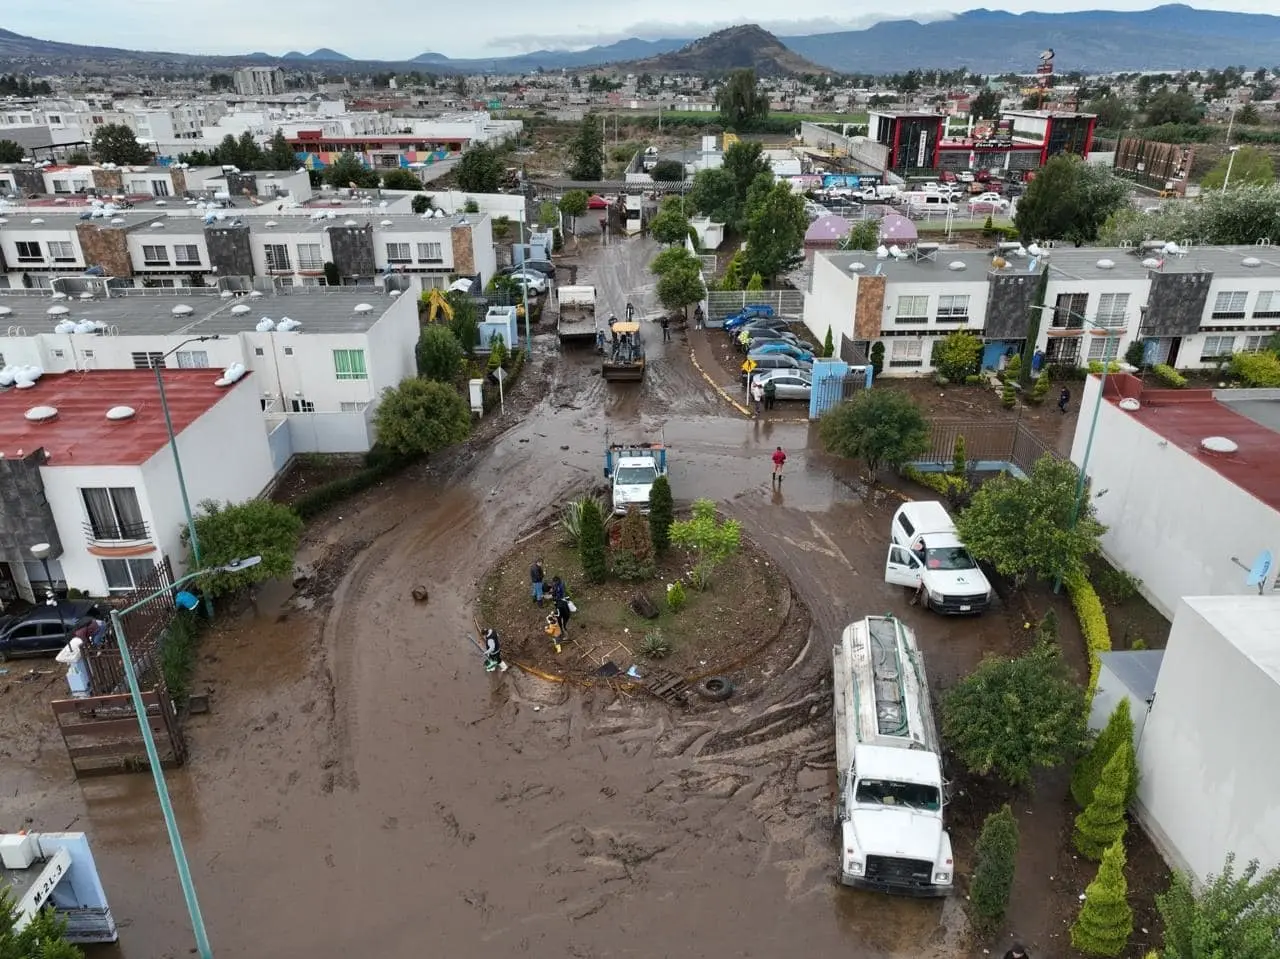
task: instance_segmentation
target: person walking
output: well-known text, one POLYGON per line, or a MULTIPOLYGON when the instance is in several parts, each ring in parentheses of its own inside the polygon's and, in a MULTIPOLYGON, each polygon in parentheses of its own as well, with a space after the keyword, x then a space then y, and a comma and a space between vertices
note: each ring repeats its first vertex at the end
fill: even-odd
POLYGON ((787 456, 780 445, 775 450, 771 457, 773 465, 772 482, 780 485, 783 478, 783 470, 787 456))
POLYGON ((572 615, 573 607, 569 600, 566 598, 557 599, 555 603, 557 623, 560 630, 559 642, 562 644, 567 637, 567 625, 572 615))
POLYGON ((761 414, 764 391, 763 387, 757 379, 751 386, 751 395, 754 405, 754 415, 758 418, 761 414))
POLYGON ((705 316, 701 304, 695 306, 694 316, 695 322, 695 329, 700 330, 704 328, 704 322, 705 316))
POLYGON ((1058 404, 1057 403, 1059 409, 1062 414, 1066 413, 1068 408, 1071 396, 1069 389, 1067 387, 1063 387, 1059 395, 1058 404))
POLYGON ((635 308, 631 302, 627 302, 626 307, 626 315, 627 321, 632 321, 634 317, 635 312, 635 308))
POLYGON ((553 603, 557 603, 567 598, 567 588, 559 575, 553 577, 551 585, 551 596, 553 603))
POLYGON ((670 331, 670 321, 669 316, 663 315, 660 321, 663 342, 670 342, 671 338, 670 331))
POLYGON ((486 673, 498 670, 505 672, 509 666, 502 659, 499 633, 494 628, 487 628, 484 632, 485 645, 484 652, 484 665, 486 673))
POLYGON ((777 387, 772 377, 764 383, 764 407, 766 411, 774 409, 776 401, 777 387))
POLYGON ((544 580, 544 571, 541 559, 536 559, 530 568, 530 574, 532 599, 540 608, 543 604, 544 580))

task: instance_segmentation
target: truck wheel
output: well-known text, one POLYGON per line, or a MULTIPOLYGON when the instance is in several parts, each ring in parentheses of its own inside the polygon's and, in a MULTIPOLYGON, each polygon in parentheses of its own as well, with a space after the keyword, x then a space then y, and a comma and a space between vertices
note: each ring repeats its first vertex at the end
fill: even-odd
POLYGON ((732 695, 734 688, 730 680, 720 676, 713 676, 702 681, 698 686, 699 695, 708 702, 721 702, 726 700, 732 695))

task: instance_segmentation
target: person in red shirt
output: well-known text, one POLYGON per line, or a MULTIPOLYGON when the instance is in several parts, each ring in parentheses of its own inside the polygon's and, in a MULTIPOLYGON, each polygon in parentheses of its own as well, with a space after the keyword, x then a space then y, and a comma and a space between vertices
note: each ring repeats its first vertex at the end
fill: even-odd
POLYGON ((782 448, 778 446, 772 455, 773 469, 773 481, 780 484, 783 476, 783 469, 786 459, 786 455, 782 448))

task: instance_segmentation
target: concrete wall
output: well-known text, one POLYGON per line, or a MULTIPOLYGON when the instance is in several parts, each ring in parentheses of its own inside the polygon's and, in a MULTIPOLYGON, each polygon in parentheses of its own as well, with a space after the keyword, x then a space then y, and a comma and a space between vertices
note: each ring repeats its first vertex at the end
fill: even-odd
POLYGON ((365 452, 371 447, 373 440, 373 431, 371 427, 372 411, 372 406, 366 412, 336 413, 287 414, 293 453, 317 452, 324 453, 354 453, 365 452))
MULTIPOLYGON (((841 270, 827 257, 818 255, 813 258, 813 266, 809 290, 805 293, 803 320, 809 331, 821 341, 829 327, 832 331, 834 342, 839 344, 841 334, 855 339, 854 318, 858 289, 857 279, 841 270)), ((868 254, 872 259, 875 254, 868 254)))
POLYGON ((215 269, 219 276, 255 276, 254 258, 250 240, 250 231, 247 226, 233 227, 235 226, 212 225, 205 228, 205 244, 211 267, 215 269))
POLYGON ((844 136, 837 131, 830 130, 808 122, 802 122, 801 127, 801 135, 805 145, 825 150, 831 150, 844 155, 866 168, 868 172, 884 172, 888 161, 888 147, 879 144, 863 136, 844 136))
POLYGON ((333 260, 343 278, 354 277, 372 277, 377 271, 374 248, 373 231, 371 226, 364 227, 331 227, 327 229, 333 260))
POLYGON ((984 336, 989 339, 1024 339, 1027 334, 1027 325, 1030 318, 1030 310, 1038 285, 1039 277, 1030 275, 1005 275, 993 273, 988 276, 989 292, 984 327, 984 336))
MULTIPOLYGON (((1212 594, 1245 594, 1253 590, 1245 585, 1245 572, 1230 561, 1233 555, 1249 561, 1264 549, 1275 550, 1280 542, 1280 514, 1225 478, 1195 456, 1175 446, 1107 401, 1099 409, 1098 423, 1087 470, 1095 494, 1104 488, 1108 493, 1093 500, 1099 519, 1110 528, 1102 540, 1105 555, 1116 565, 1142 580, 1142 592, 1165 617, 1171 617, 1182 596, 1212 594)), ((1080 465, 1088 438, 1091 416, 1099 386, 1099 377, 1089 377, 1081 396, 1080 416, 1071 450, 1071 460, 1080 465)))
POLYGON ((1168 862, 1200 879, 1221 872, 1227 853, 1236 853, 1238 868, 1256 857, 1265 870, 1280 864, 1280 767, 1272 760, 1271 738, 1280 726, 1280 691, 1275 674, 1274 649, 1280 648, 1280 597, 1190 597, 1179 606, 1156 686, 1155 696, 1137 755, 1140 779, 1135 812, 1168 862), (1244 618, 1252 622, 1245 629, 1268 631, 1272 652, 1270 670, 1249 658, 1230 638, 1244 618))
POLYGON ((375 406, 383 391, 396 386, 405 379, 417 375, 415 350, 420 330, 417 313, 417 293, 412 290, 397 299, 387 312, 369 329, 367 335, 368 400, 375 406))
POLYGON ((450 214, 460 213, 464 212, 467 202, 474 201, 480 212, 494 217, 507 216, 513 223, 525 221, 526 204, 524 196, 517 194, 494 194, 470 193, 454 190, 437 191, 427 190, 426 195, 431 198, 433 206, 450 214))
POLYGON ((99 225, 92 222, 78 224, 76 229, 79 237, 80 246, 86 266, 101 266, 108 275, 119 277, 132 277, 134 272, 127 242, 128 233, 125 229, 99 225))
POLYGON ((56 520, 48 502, 41 475, 44 454, 34 449, 21 459, 15 458, 0 458, 0 561, 23 563, 31 560, 30 547, 40 543, 49 543, 52 548, 52 557, 57 558, 61 550, 61 542, 56 520))
POLYGON ((1144 333, 1154 336, 1170 336, 1194 333, 1199 329, 1209 295, 1212 273, 1164 273, 1153 270, 1151 274, 1144 333))
POLYGON ((294 454, 292 443, 292 435, 287 416, 280 415, 267 420, 268 440, 273 468, 277 475, 286 466, 294 454))
MULTIPOLYGON (((87 488, 131 488, 135 490, 143 518, 155 537, 157 528, 140 466, 69 466, 55 464, 43 467, 41 471, 47 498, 60 534, 63 550, 60 560, 63 576, 69 588, 79 589, 96 596, 107 595, 106 581, 98 558, 88 552, 84 525, 88 517, 80 490, 87 488)), ((165 452, 171 472, 173 468, 171 455, 166 447, 165 452)), ((160 555, 156 555, 137 557, 157 561, 160 555)))
POLYGON ((68 273, 82 271, 86 266, 78 233, 75 229, 53 230, 34 228, 24 228, 20 231, 10 228, 0 230, 0 257, 14 271, 55 265, 65 268, 68 273), (16 246, 17 241, 39 243, 42 261, 19 261, 16 246), (70 261, 61 260, 55 261, 51 255, 49 246, 51 242, 70 243, 74 259, 70 261))

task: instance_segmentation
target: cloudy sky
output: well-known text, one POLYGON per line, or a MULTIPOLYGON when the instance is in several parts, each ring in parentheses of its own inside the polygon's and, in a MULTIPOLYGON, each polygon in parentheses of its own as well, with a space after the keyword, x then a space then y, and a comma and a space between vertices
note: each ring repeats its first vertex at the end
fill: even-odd
MULTIPOLYGON (((226 0, 194 6, 186 0, 6 0, 0 13, 0 28, 48 40, 126 48, 230 55, 261 51, 273 54, 329 47, 357 59, 404 60, 429 51, 457 58, 509 55, 544 48, 582 48, 635 36, 648 39, 694 37, 734 24, 756 22, 782 36, 862 28, 885 17, 883 5, 874 13, 842 15, 808 19, 778 20, 786 7, 775 0, 702 0, 695 7, 686 0, 647 0, 643 5, 608 4, 595 0, 546 0, 538 5, 512 0, 483 0, 483 9, 465 4, 409 2, 405 0, 308 0, 303 4, 265 3, 260 0, 226 0)), ((1014 0, 999 4, 987 4, 1013 13, 1032 9, 1049 12, 1089 9, 1145 9, 1156 5, 1158 0, 1073 3, 1066 0, 1014 0)), ((933 21, 982 4, 980 0, 900 0, 892 5, 893 17, 933 21)), ((1196 7, 1270 14, 1275 6, 1267 0, 1201 1, 1196 7)))

